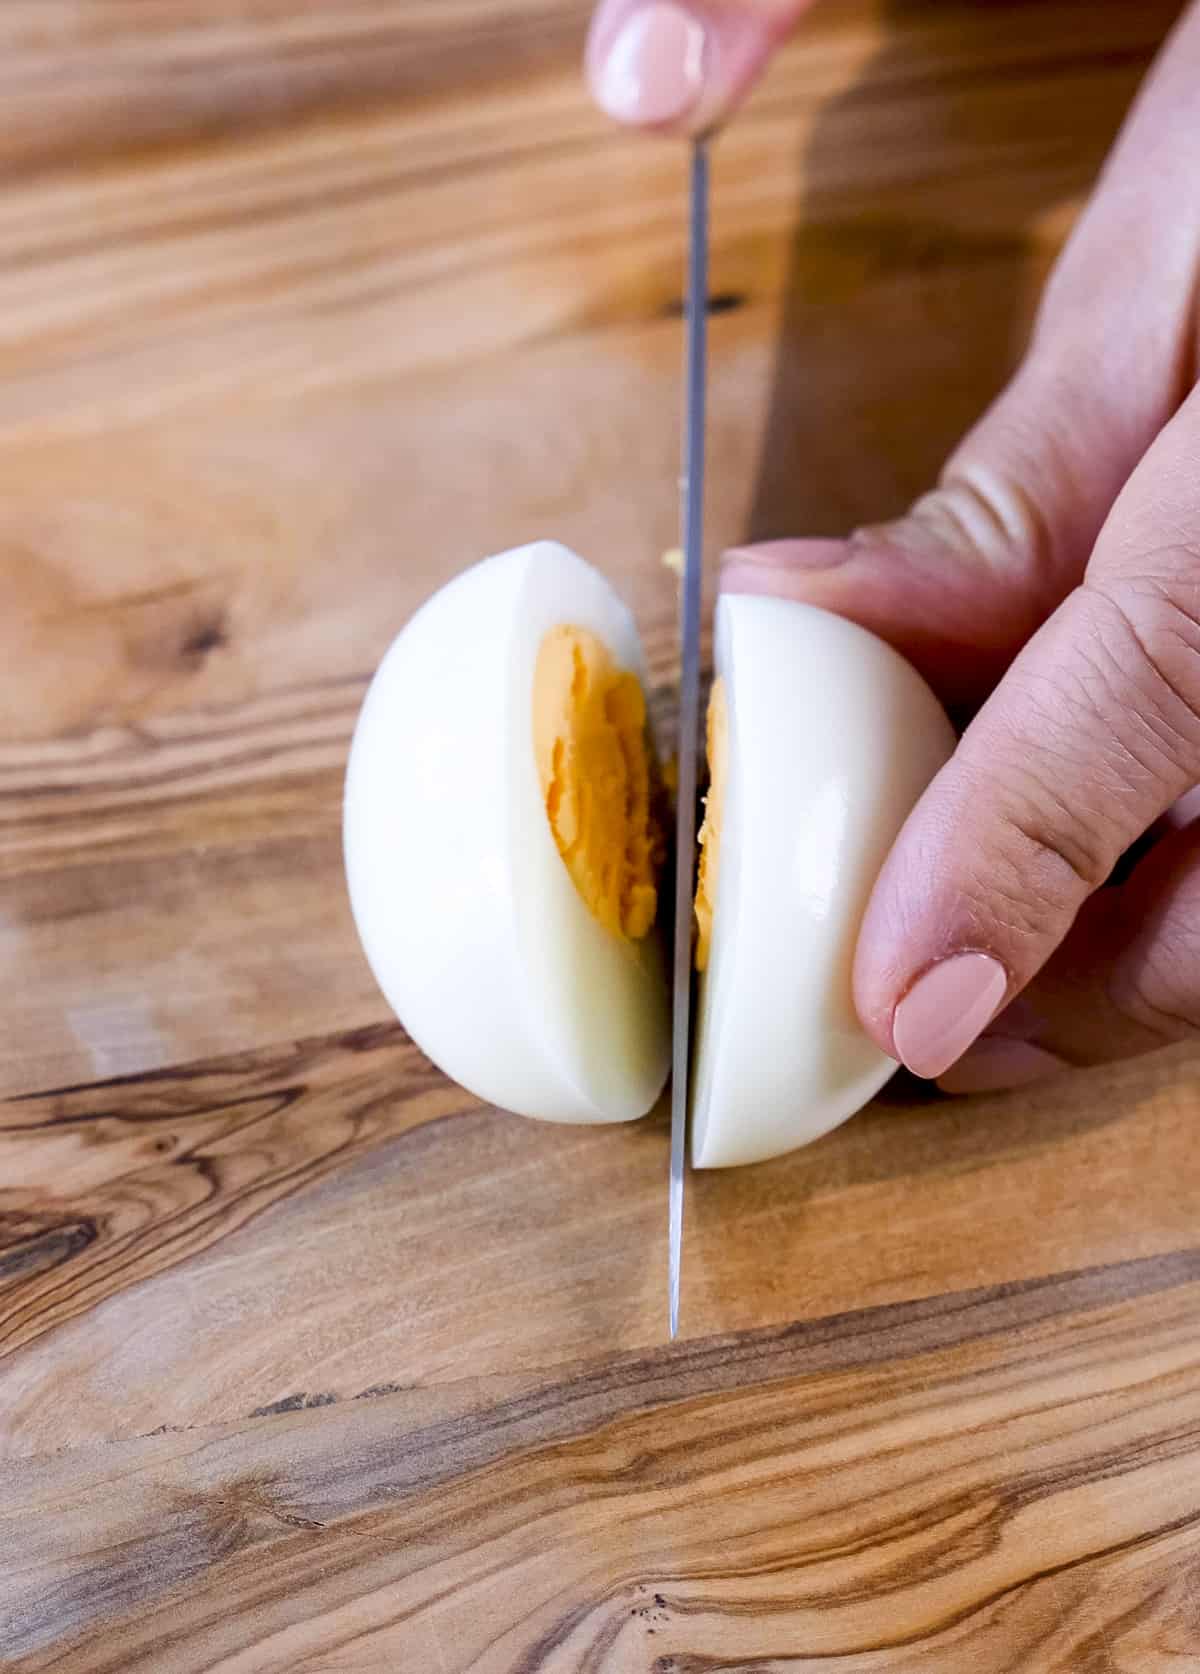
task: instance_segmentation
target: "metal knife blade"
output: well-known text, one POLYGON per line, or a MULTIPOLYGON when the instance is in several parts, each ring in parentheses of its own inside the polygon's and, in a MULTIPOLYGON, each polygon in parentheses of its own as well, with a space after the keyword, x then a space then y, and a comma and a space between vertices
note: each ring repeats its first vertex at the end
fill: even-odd
POLYGON ((680 667, 673 1004, 673 1067, 669 1201, 669 1334, 674 1340, 678 1330, 691 1033, 693 870, 695 839, 700 680, 700 648, 705 432, 706 417, 709 165, 707 141, 696 140, 691 156, 688 279, 686 306, 686 396, 682 490, 682 536, 684 571, 681 593, 681 663, 680 667))

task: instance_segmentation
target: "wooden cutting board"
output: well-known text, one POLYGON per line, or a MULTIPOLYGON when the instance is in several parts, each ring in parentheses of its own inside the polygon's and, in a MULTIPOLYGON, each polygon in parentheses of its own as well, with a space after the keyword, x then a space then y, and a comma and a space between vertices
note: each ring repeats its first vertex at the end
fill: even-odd
MULTIPOLYGON (((0 1669, 129 1674, 576 1674, 971 1674, 1200 1668, 1200 1157, 1195 1053, 1181 1049, 1031 1095, 952 1104, 897 1090, 842 1130, 782 1163, 694 1180, 679 1344, 664 1346, 666 1116, 620 1132, 542 1128, 481 1108, 435 1073, 388 1018, 353 939, 341 883, 337 809, 348 732, 373 662, 414 604, 468 560, 542 533, 568 540, 611 573, 643 623, 661 722, 672 706, 674 581, 658 560, 675 539, 683 218, 682 151, 614 134, 588 107, 576 70, 587 8, 574 0, 240 0, 39 0, 0 11, 0 1669)), ((840 531, 916 496, 1015 361, 1038 288, 1175 6, 1119 0, 828 0, 716 153, 711 517, 714 547, 751 534, 840 531)))

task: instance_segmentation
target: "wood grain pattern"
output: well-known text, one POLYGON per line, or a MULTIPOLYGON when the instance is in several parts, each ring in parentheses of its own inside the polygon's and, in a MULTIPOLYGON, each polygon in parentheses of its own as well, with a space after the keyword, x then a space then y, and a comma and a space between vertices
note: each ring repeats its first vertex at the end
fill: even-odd
MULTIPOLYGON (((0 1456, 236 1418, 295 1396, 346 1399, 375 1384, 422 1385, 648 1350, 662 1339, 665 1117, 624 1129, 561 1129, 486 1112, 438 1077, 395 1027, 0 1106, 7 1189, 0 1193, 0 1456)), ((804 1151, 771 1166, 696 1177, 691 1194, 683 1304, 689 1334, 726 1333, 1173 1250, 1189 1243, 1200 1176, 1195 1142, 1195 1052, 1185 1048, 1146 1063, 1081 1075, 1051 1097, 880 1107, 804 1151)))
POLYGON ((21 1555, 0 1582, 11 1650, 24 1670, 378 1669, 398 1665, 453 1671, 623 1671, 902 1669, 990 1674, 1020 1668, 1152 1668, 1195 1650, 1200 1559, 1200 1257, 1193 1251, 1092 1273, 844 1316, 819 1326, 715 1341, 532 1386, 477 1384, 438 1398, 398 1394, 17 1467, 4 1514, 21 1555), (103 1631, 88 1629, 103 1593, 103 1631))
MULTIPOLYGON (((1200 1667, 1200 1369, 1196 1051, 1187 1047, 1041 1092, 957 1106, 898 1088, 845 1128, 784 1162, 693 1182, 680 1345, 663 1346, 665 1115, 621 1131, 546 1129, 483 1109, 437 1075, 387 1016, 355 943, 343 894, 338 826, 344 752, 367 674, 397 626, 429 589, 484 552, 549 532, 596 558, 622 587, 643 626, 659 724, 672 708, 674 583, 658 558, 675 541, 682 211, 680 150, 613 134, 590 109, 577 76, 585 0, 238 0, 16 0, 0 10, 0 1670, 171 1674, 1166 1674, 1200 1667)), ((711 518, 714 546, 752 534, 841 530, 917 495, 1014 362, 1044 275, 1175 6, 1155 0, 828 0, 716 151, 711 518)))

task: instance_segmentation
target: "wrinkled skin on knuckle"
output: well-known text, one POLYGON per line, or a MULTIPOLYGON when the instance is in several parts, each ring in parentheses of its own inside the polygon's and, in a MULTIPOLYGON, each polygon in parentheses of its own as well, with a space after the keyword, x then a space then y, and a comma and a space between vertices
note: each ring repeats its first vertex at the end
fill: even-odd
POLYGON ((1115 967, 1108 984, 1109 998, 1121 1014, 1159 1038, 1164 1043, 1181 1040, 1200 1034, 1200 925, 1175 914, 1144 945, 1133 948, 1115 967))
POLYGON ((1019 781, 1014 774, 1013 792, 998 809, 991 887, 994 896, 1005 895, 1015 906, 1023 902, 1031 932, 1043 934, 1049 925, 1071 919, 1088 896, 1103 883, 1111 869, 1113 844, 1096 820, 1063 805, 1050 786, 1027 768, 1019 781))
POLYGON ((995 764, 987 782, 979 772, 966 773, 947 823, 954 833, 950 850, 953 893, 946 892, 945 908, 955 944, 1003 952, 1010 963, 1021 964, 1026 943, 1035 962, 1048 929, 1070 919, 1093 886, 1090 879, 1102 864, 1092 833, 1080 832, 1064 839, 1059 829, 1062 817, 1026 769, 998 770, 995 764))
POLYGON ((1200 777, 1200 550, 1189 544, 1167 546, 1143 557, 1136 575, 1090 578, 1085 589, 1101 617, 1100 629, 1122 669, 1136 702, 1131 715, 1157 738, 1170 774, 1185 773, 1189 783, 1200 777))
MULTIPOLYGON (((1089 577, 1088 586, 1104 616, 1104 631, 1124 670, 1127 724, 1137 750, 1150 752, 1162 785, 1162 807, 1200 780, 1200 545, 1182 537, 1138 556, 1137 574, 1089 577)), ((1108 996, 1120 1013, 1164 1043, 1200 1034, 1200 891, 1190 881, 1159 908, 1136 892, 1136 879, 1129 906, 1131 942, 1109 975, 1108 996)))
POLYGON ((1064 791, 1072 761, 1079 753, 1082 730, 1072 705, 1061 703, 1061 688, 1026 683, 1017 693, 1022 721, 1019 732, 998 723, 972 739, 964 752, 963 833, 968 835, 979 826, 981 809, 986 820, 980 856, 990 892, 1011 902, 1016 912, 1022 903, 1034 929, 1050 914, 1074 913, 1084 898, 1105 881, 1123 845, 1119 826, 1111 817, 1112 799, 1105 795, 1083 802, 1064 791), (1036 748, 1031 748, 1028 735, 1036 736, 1036 748))

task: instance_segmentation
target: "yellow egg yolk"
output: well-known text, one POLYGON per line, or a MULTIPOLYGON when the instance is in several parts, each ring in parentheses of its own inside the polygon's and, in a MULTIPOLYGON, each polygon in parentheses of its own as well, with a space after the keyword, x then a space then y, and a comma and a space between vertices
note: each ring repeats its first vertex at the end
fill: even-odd
POLYGON ((723 682, 718 678, 713 685, 707 712, 707 749, 710 783, 705 799, 705 815, 699 835, 700 857, 694 907, 696 926, 695 967, 702 972, 707 968, 711 948, 712 930, 720 860, 720 844, 728 755, 728 712, 723 682))
POLYGON ((589 630, 565 625, 550 630, 541 643, 534 678, 534 746, 542 794, 554 840, 580 895, 594 917, 609 931, 637 940, 649 933, 657 917, 657 881, 666 850, 658 814, 647 735, 645 699, 637 675, 618 668, 606 646, 589 630))

